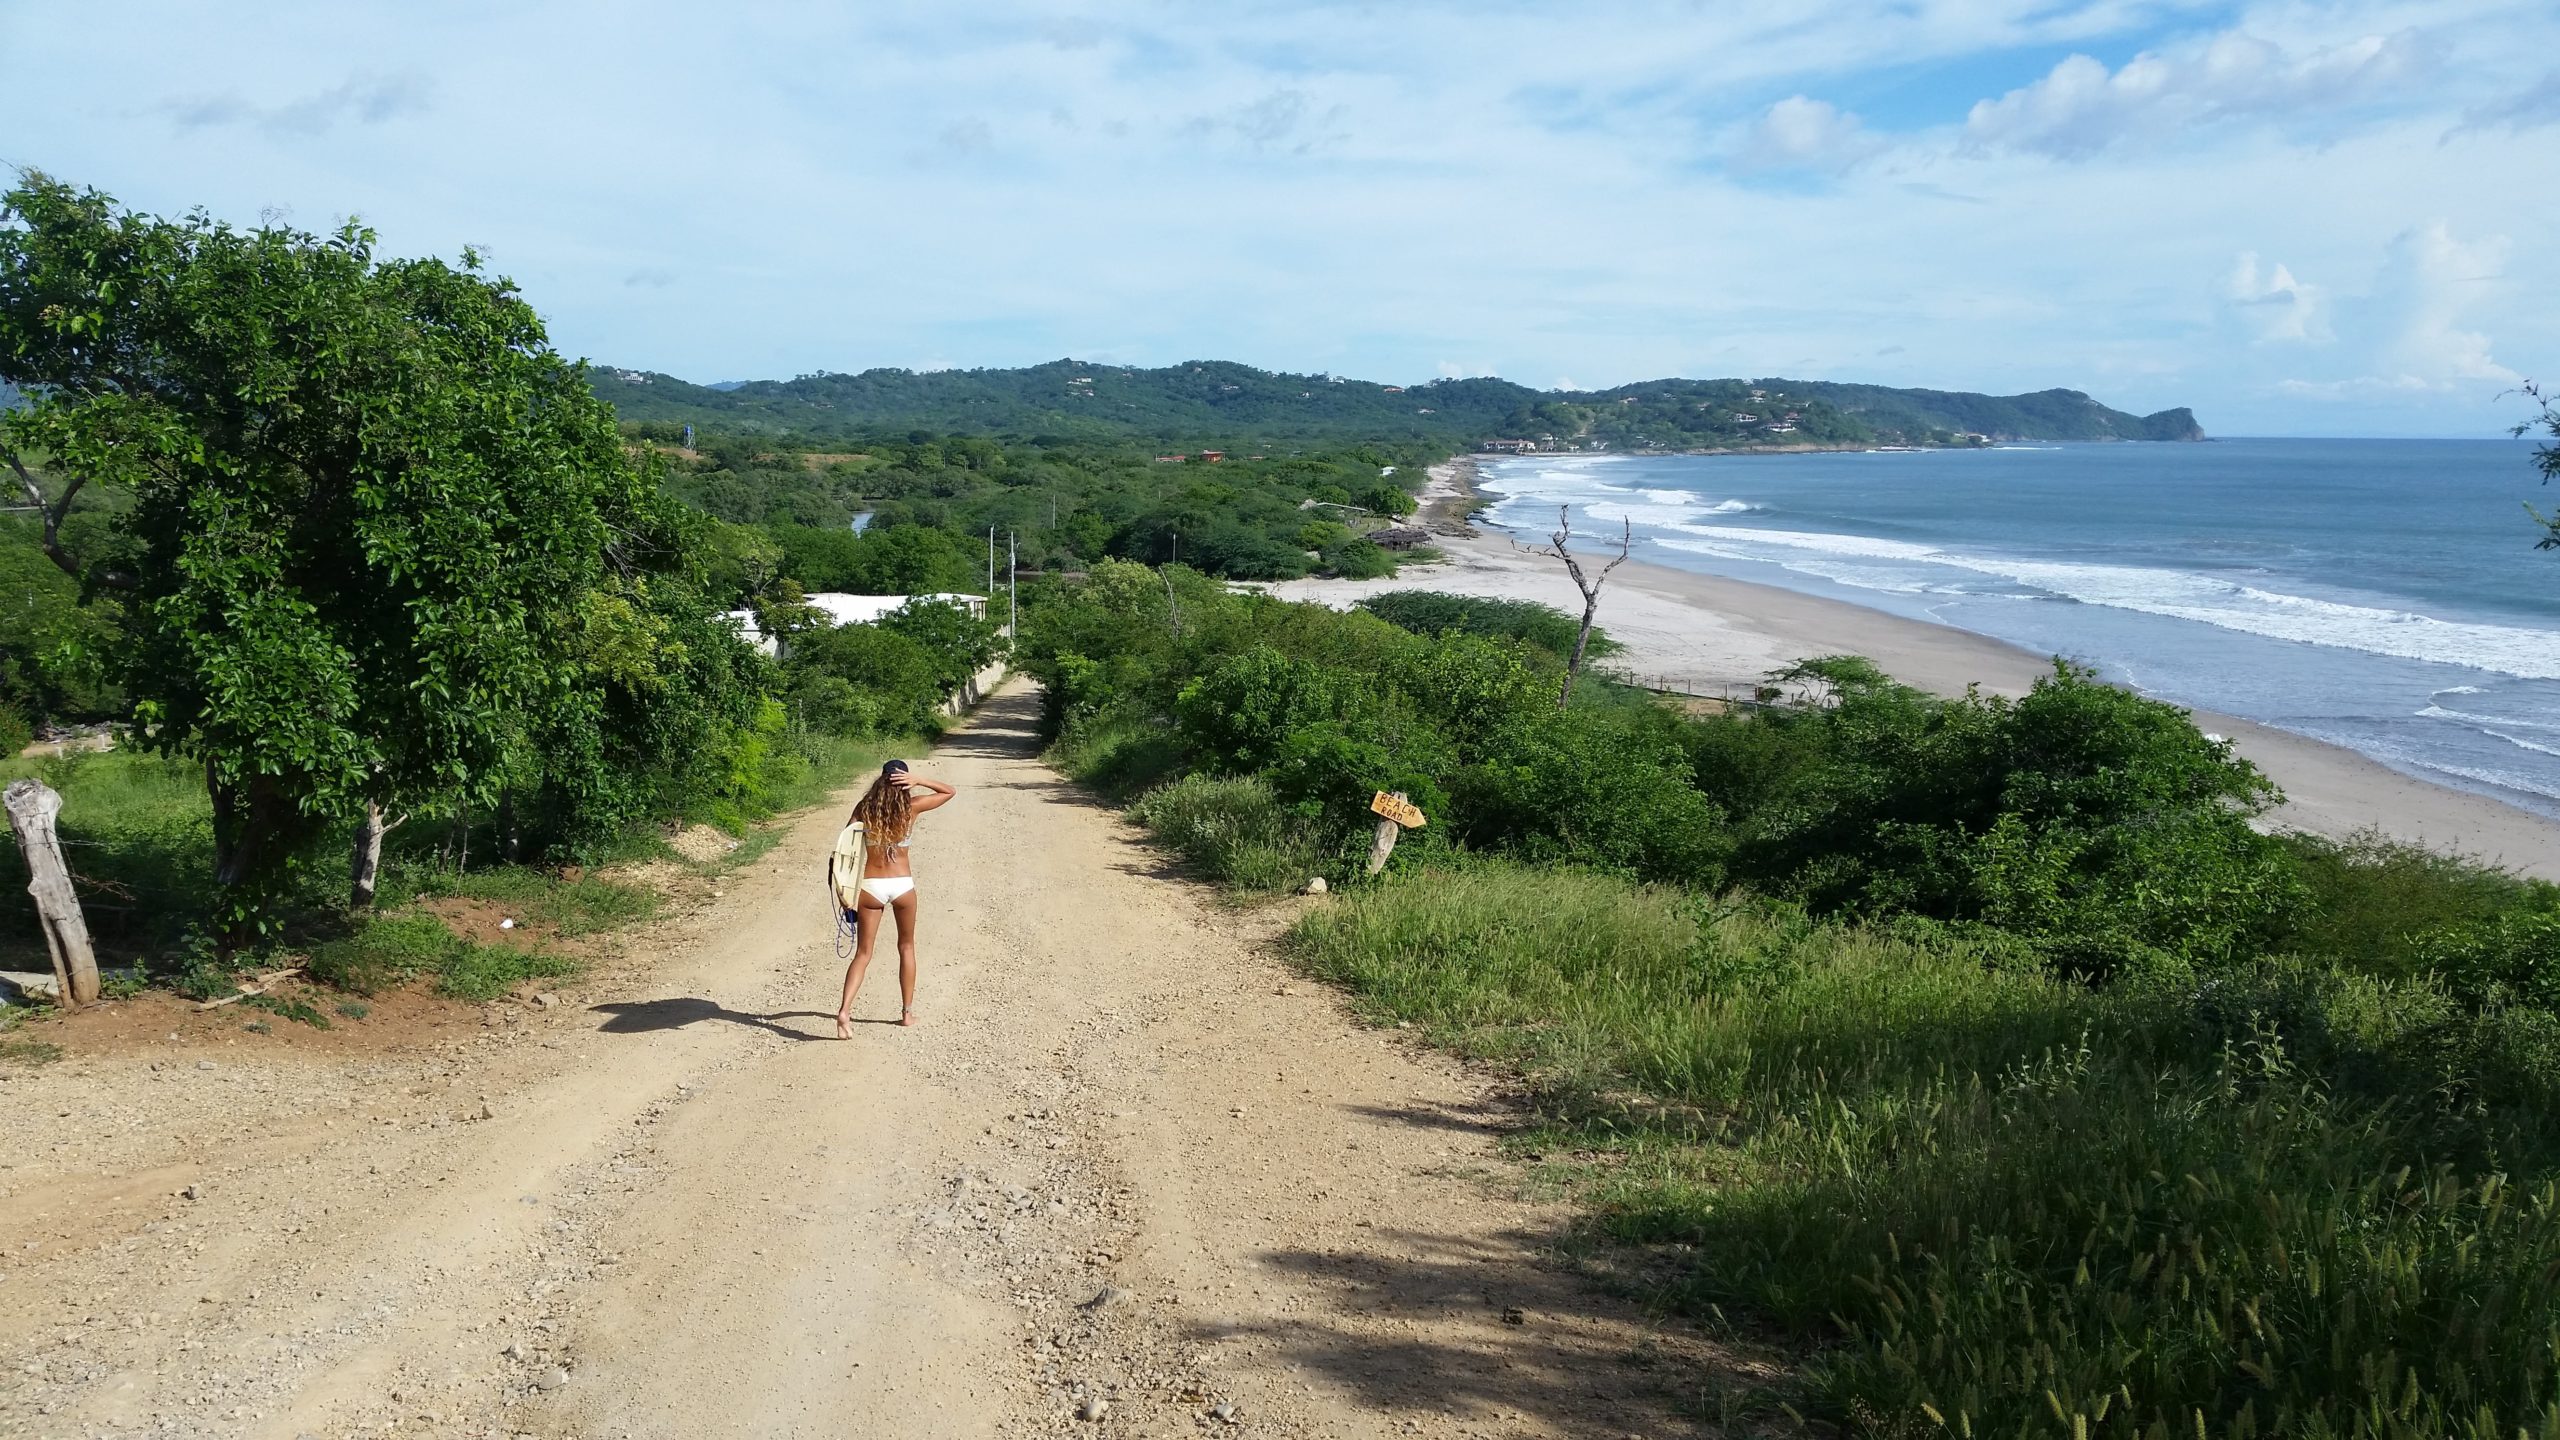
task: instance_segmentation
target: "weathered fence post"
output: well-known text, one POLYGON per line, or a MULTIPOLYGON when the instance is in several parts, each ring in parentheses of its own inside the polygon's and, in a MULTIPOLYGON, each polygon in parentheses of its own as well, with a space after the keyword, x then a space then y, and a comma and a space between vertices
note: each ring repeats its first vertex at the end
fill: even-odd
POLYGON ((1427 822, 1421 811, 1412 805, 1404 792, 1377 792, 1373 797, 1370 809, 1379 816, 1367 862, 1366 874, 1376 876, 1387 863, 1404 828, 1421 826, 1427 822))
POLYGON ((95 1002, 100 995, 100 983, 90 937, 54 827, 62 802, 59 794, 39 781, 23 778, 8 785, 0 795, 31 875, 29 886, 46 939, 63 1004, 69 1009, 95 1002))

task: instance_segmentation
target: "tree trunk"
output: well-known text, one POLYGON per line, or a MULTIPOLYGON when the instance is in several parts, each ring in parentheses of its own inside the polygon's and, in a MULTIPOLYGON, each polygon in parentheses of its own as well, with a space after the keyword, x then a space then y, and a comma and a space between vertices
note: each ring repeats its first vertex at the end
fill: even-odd
POLYGON ((1583 661, 1589 635, 1594 627, 1596 612, 1597 595, 1596 588, 1588 599, 1582 617, 1577 639, 1559 697, 1559 709, 1566 708, 1574 684, 1583 661))
POLYGON ((352 911, 369 911, 375 903, 379 867, 386 828, 380 803, 369 801, 351 839, 350 856, 351 879, 349 907, 352 911))
POLYGON ((67 1009, 95 1003, 101 989, 89 933, 54 829, 62 803, 59 794, 37 780, 23 779, 10 783, 0 795, 30 871, 29 893, 33 897, 57 981, 60 1000, 67 1009))

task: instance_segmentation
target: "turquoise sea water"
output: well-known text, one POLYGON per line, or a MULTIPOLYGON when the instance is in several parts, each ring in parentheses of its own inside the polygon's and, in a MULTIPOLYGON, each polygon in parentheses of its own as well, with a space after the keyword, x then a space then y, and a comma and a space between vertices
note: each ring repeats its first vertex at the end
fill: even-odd
POLYGON ((1483 476, 1494 523, 1543 534, 1561 502, 1600 527, 1633 522, 1641 559, 1814 593, 1959 627, 2092 664, 2109 677, 2178 703, 2239 715, 2356 749, 2400 770, 2560 818, 2560 553, 2533 549, 2541 531, 2524 508, 2560 502, 2539 484, 2526 442, 2239 439, 2194 444, 2022 445, 1983 450, 1741 456, 1550 456, 1493 462, 1483 476))

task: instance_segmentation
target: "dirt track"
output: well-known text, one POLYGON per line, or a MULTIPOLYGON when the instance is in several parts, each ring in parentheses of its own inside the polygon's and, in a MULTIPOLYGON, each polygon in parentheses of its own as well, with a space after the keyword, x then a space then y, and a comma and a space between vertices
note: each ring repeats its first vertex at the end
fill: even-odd
MULTIPOLYGON (((919 828, 924 967, 918 1030, 863 1023, 851 1045, 831 1039, 835 960, 817 878, 837 813, 805 816, 774 852, 551 1009, 509 1005, 435 1043, 392 1055, 232 1048, 198 1031, 10 1074, 0 1091, 0 1435, 721 1437, 1120 1434, 1611 1436, 1688 1433, 1667 1400, 1718 1356, 1594 1292, 1546 1255, 1564 1215, 1515 1198, 1493 1143, 1508 1114, 1481 1077, 1350 1017, 1338 996, 1285 972, 1269 951, 1287 910, 1241 913, 1166 873, 1120 822, 1036 763, 1027 688, 1001 693, 925 763, 963 793, 919 828)), ((894 964, 880 964, 857 1015, 895 1017, 894 964)))

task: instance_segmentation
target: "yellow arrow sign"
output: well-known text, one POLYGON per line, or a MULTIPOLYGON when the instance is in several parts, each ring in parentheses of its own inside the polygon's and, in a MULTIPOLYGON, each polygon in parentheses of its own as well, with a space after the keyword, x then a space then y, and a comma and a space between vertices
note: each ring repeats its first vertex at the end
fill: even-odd
POLYGON ((1403 794, 1380 791, 1374 794, 1370 809, 1376 814, 1408 829, 1423 828, 1427 822, 1423 812, 1409 802, 1403 794))

